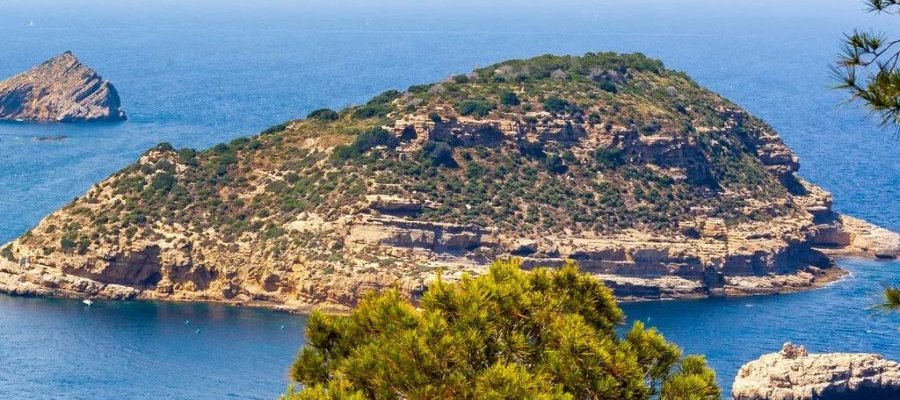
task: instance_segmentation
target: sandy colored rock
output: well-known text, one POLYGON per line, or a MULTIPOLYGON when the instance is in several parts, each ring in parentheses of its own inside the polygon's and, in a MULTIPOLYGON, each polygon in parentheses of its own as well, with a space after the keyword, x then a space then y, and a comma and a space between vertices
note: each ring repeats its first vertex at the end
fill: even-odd
POLYGON ((0 120, 32 121, 37 122, 115 121, 126 120, 125 114, 120 108, 121 103, 118 93, 111 83, 83 64, 70 52, 65 52, 25 72, 0 82, 0 120))
POLYGON ((803 346, 786 343, 781 352, 763 356, 742 366, 737 375, 732 388, 732 395, 735 400, 894 400, 900 398, 900 364, 886 359, 876 354, 842 353, 822 354, 809 354, 803 346))

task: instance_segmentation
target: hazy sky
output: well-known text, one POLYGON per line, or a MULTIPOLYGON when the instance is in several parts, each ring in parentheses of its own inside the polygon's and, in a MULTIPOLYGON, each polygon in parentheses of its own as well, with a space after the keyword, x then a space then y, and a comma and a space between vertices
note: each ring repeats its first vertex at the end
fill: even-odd
MULTIPOLYGON (((243 23, 263 22, 298 23, 314 20, 321 22, 330 19, 359 19, 368 23, 389 22, 404 22, 417 29, 423 28, 424 22, 436 17, 457 18, 460 27, 476 25, 483 29, 485 21, 496 21, 496 30, 511 24, 520 29, 533 19, 544 29, 551 28, 553 20, 560 24, 593 22, 625 27, 630 19, 658 19, 666 29, 692 31, 715 27, 711 20, 744 21, 750 30, 756 25, 776 25, 788 27, 799 19, 836 24, 890 24, 891 17, 876 18, 865 13, 862 0, 822 0, 813 4, 780 0, 727 1, 717 0, 607 0, 597 1, 575 0, 534 1, 512 0, 301 0, 292 1, 278 0, 151 0, 1 0, 4 4, 0 21, 7 23, 21 20, 44 19, 57 24, 61 18, 95 19, 98 25, 109 24, 146 17, 172 16, 243 23)), ((376 28, 402 30, 405 26, 384 26, 376 28)))

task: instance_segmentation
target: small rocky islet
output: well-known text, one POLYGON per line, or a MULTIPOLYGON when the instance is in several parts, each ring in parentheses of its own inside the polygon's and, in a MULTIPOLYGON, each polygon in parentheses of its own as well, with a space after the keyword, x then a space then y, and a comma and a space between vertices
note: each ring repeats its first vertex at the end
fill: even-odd
POLYGON ((122 121, 126 119, 126 114, 121 109, 121 101, 115 87, 91 69, 80 62, 72 52, 67 51, 27 71, 0 82, 0 121, 55 122, 122 121))
POLYGON ((744 365, 739 371, 732 388, 732 396, 734 400, 892 400, 900 399, 900 364, 876 354, 844 353, 818 354, 809 354, 803 346, 786 343, 780 352, 765 355, 744 365))

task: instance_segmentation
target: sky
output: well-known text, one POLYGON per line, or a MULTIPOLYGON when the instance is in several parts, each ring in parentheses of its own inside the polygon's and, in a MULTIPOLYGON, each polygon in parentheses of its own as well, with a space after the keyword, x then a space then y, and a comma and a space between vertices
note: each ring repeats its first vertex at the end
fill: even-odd
POLYGON ((786 2, 782 0, 726 1, 716 0, 690 0, 674 1, 658 0, 596 1, 574 0, 534 1, 510 0, 457 0, 451 1, 429 0, 304 0, 300 1, 270 0, 239 1, 235 0, 43 0, 3 0, 3 12, 0 21, 12 24, 31 21, 60 25, 70 18, 95 19, 98 25, 113 25, 143 18, 166 16, 204 20, 218 20, 224 23, 272 23, 274 28, 282 24, 315 24, 324 29, 335 19, 359 19, 361 28, 390 30, 427 29, 432 16, 440 15, 444 21, 455 19, 458 29, 484 29, 486 20, 492 22, 494 29, 553 29, 553 21, 559 24, 610 25, 625 30, 635 20, 657 19, 660 31, 686 33, 724 29, 733 30, 736 20, 748 31, 766 28, 792 29, 800 18, 819 24, 847 24, 851 22, 864 26, 893 25, 890 17, 876 17, 865 12, 862 0, 818 0, 812 8, 808 2, 786 2), (727 27, 718 27, 710 23, 709 15, 722 16, 716 20, 729 21, 727 27))

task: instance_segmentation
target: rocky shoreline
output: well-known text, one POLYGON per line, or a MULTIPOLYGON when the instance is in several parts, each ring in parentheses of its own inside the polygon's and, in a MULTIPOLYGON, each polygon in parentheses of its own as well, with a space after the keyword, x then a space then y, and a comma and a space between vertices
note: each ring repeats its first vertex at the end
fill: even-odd
MULTIPOLYGON (((208 302, 233 306, 265 308, 277 311, 305 314, 317 310, 333 313, 346 313, 349 309, 348 305, 331 303, 310 303, 291 295, 262 299, 239 295, 233 298, 217 297, 206 291, 167 293, 156 288, 142 289, 66 273, 52 266, 33 263, 13 262, 7 259, 0 259, 0 292, 20 296, 34 296, 76 298, 98 298, 112 300, 137 300, 183 302, 208 302)), ((668 288, 669 295, 664 297, 654 296, 616 295, 621 302, 692 299, 720 296, 735 297, 795 293, 824 287, 845 277, 848 272, 836 266, 821 268, 811 266, 791 274, 773 274, 762 276, 739 276, 726 278, 720 290, 710 293, 698 292, 694 284, 674 277, 663 277, 652 279, 632 278, 599 274, 595 275, 614 288, 629 285, 642 288, 636 293, 646 293, 648 288, 668 288)), ((843 224, 842 233, 851 239, 842 246, 829 245, 823 249, 832 257, 874 257, 873 248, 881 249, 883 255, 885 251, 896 251, 882 245, 895 242, 900 235, 851 217, 842 216, 842 220, 851 222, 843 224)), ((358 296, 367 290, 390 286, 394 282, 384 281, 379 284, 357 289, 358 296)), ((408 292, 423 291, 424 287, 406 287, 408 292)))
POLYGON ((900 398, 900 364, 886 359, 876 354, 840 353, 822 354, 809 354, 803 346, 786 343, 779 353, 767 354, 742 366, 734 382, 732 390, 732 399, 737 400, 894 400, 900 398))

